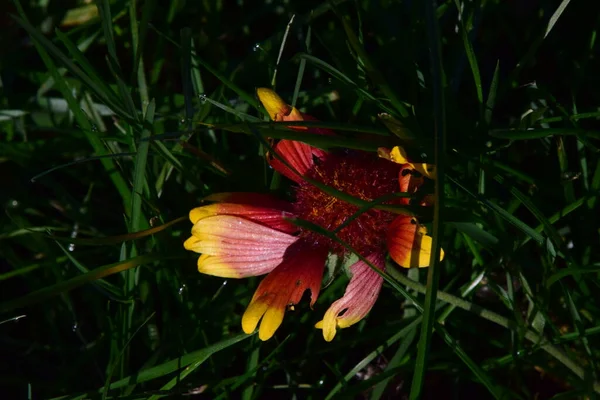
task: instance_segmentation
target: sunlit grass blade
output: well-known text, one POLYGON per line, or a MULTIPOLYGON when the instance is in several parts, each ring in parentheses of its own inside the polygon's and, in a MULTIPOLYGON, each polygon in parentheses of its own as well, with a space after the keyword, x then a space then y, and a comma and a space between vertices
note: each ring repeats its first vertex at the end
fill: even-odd
POLYGON ((175 219, 167 223, 144 230, 121 235, 117 235, 108 237, 88 238, 76 238, 62 237, 51 235, 47 235, 48 239, 79 245, 102 246, 113 245, 146 237, 163 231, 180 222, 187 220, 186 215, 175 219))
POLYGON ((35 304, 69 291, 88 283, 142 265, 154 262, 164 258, 156 254, 146 254, 120 262, 110 264, 94 269, 89 272, 67 280, 44 288, 19 298, 0 303, 0 312, 5 312, 35 304))

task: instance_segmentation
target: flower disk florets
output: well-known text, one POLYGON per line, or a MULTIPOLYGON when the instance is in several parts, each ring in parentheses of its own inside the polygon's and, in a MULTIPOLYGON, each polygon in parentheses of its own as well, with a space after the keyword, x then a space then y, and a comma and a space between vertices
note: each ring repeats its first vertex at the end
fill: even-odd
MULTIPOLYGON (((371 154, 359 152, 348 152, 340 154, 329 154, 323 159, 316 161, 314 166, 307 172, 306 176, 361 200, 371 201, 398 191, 398 183, 399 165, 376 157, 371 154)), ((304 180, 296 189, 296 200, 294 204, 294 212, 299 217, 332 231, 349 219, 358 211, 359 207, 326 193, 304 180)), ((371 208, 352 221, 337 233, 338 237, 350 245, 361 254, 366 255, 384 251, 386 234, 388 226, 397 215, 387 211, 371 208)), ((327 246, 342 256, 346 251, 342 245, 309 230, 303 230, 301 236, 313 243, 327 246)), ((387 200, 385 204, 399 202, 387 200)))

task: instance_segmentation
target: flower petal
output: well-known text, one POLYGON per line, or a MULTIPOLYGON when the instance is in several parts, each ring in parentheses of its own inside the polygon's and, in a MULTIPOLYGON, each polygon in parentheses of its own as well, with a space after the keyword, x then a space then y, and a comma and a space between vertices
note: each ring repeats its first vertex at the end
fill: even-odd
POLYGON ((303 241, 299 241, 290 247, 286 253, 283 262, 272 271, 260 284, 242 318, 242 328, 245 333, 253 333, 260 321, 259 334, 259 339, 264 340, 271 338, 282 322, 287 307, 298 303, 306 290, 311 290, 311 308, 319 294, 324 267, 328 252, 326 248, 312 246, 303 241))
POLYGON ((406 164, 406 166, 417 171, 427 178, 434 179, 436 178, 436 170, 435 165, 431 164, 423 163, 413 163, 408 160, 406 151, 400 146, 395 146, 391 151, 385 148, 378 148, 378 155, 383 158, 387 159, 393 162, 400 164, 406 164))
MULTIPOLYGON (((352 276, 343 297, 334 302, 325 313, 323 320, 316 324, 316 328, 323 329, 323 335, 325 340, 329 342, 334 338, 337 328, 346 328, 362 320, 368 313, 376 302, 384 279, 366 263, 362 261, 358 261, 349 268, 352 276)), ((365 258, 372 264, 383 271, 385 263, 383 254, 375 253, 365 258)))
POLYGON ((195 208, 190 211, 189 216, 191 222, 195 224, 200 220, 209 217, 219 215, 227 215, 238 216, 277 230, 288 233, 293 233, 298 231, 298 227, 283 218, 287 215, 290 216, 292 215, 282 210, 264 207, 243 204, 223 203, 218 203, 195 208))
POLYGON ((251 192, 226 192, 222 193, 214 193, 202 199, 206 201, 231 203, 236 204, 243 204, 276 209, 284 211, 291 211, 292 209, 291 204, 276 197, 268 194, 255 193, 251 192))
MULTIPOLYGON (((313 156, 320 158, 324 157, 326 152, 301 142, 283 139, 279 141, 273 148, 276 154, 283 159, 285 163, 276 156, 271 155, 268 160, 271 166, 277 171, 288 178, 297 182, 302 181, 301 177, 297 174, 303 175, 314 165, 313 156), (287 162, 298 174, 292 170, 286 166, 287 162)), ((257 88, 257 94, 259 99, 267 111, 270 117, 275 121, 319 121, 313 117, 302 113, 295 108, 285 103, 281 97, 276 94, 273 90, 265 88, 257 88)), ((329 135, 334 135, 334 132, 328 129, 308 127, 288 126, 290 129, 318 134, 329 135)))
POLYGON ((294 169, 289 169, 282 160, 271 154, 268 158, 269 164, 277 171, 288 178, 296 182, 301 182, 302 178, 298 174, 303 175, 314 165, 313 154, 313 150, 318 150, 304 143, 290 140, 280 140, 273 148, 276 154, 278 155, 294 169), (297 172, 296 174, 293 170, 297 172))
POLYGON ((252 276, 258 276, 266 274, 270 272, 274 269, 283 261, 283 257, 277 254, 254 256, 241 256, 237 255, 231 256, 226 255, 218 256, 203 254, 198 258, 198 271, 205 274, 215 276, 226 278, 244 278, 252 276))
MULTIPOLYGON (((388 229, 387 240, 387 244, 390 255, 394 261, 404 268, 419 267, 424 267, 429 266, 430 258, 432 247, 432 237, 427 235, 425 229, 417 224, 411 217, 405 216, 398 216, 390 225, 388 229)), ((444 251, 440 248, 440 261, 444 256, 444 251)))
MULTIPOLYGON (((412 194, 416 193, 418 189, 424 182, 424 177, 416 177, 412 174, 412 170, 409 166, 405 164, 401 169, 399 173, 399 182, 400 192, 408 193, 412 194)), ((411 198, 405 197, 400 199, 401 204, 408 205, 410 202, 411 198)))
POLYGON ((277 93, 270 89, 266 88, 258 88, 256 91, 259 99, 265 108, 270 118, 274 121, 303 121, 303 116, 296 108, 291 106, 284 102, 282 98, 277 93))
POLYGON ((192 229, 192 236, 184 242, 184 248, 204 255, 198 261, 198 268, 200 272, 216 276, 242 278, 243 277, 260 275, 269 272, 281 262, 285 253, 289 246, 299 239, 295 236, 264 226, 241 217, 226 215, 219 215, 203 218, 197 221, 192 229))

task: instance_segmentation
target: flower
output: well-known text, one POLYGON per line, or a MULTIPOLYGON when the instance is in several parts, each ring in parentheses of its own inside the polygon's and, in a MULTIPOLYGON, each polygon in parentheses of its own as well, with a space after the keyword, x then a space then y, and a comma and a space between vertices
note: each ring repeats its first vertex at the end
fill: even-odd
MULTIPOLYGON (((432 239, 414 218, 374 207, 358 214, 359 207, 326 193, 308 181, 316 181, 364 201, 370 201, 400 191, 414 193, 432 170, 424 164, 409 164, 400 150, 381 151, 389 157, 380 158, 369 153, 348 151, 326 152, 299 141, 281 140, 272 147, 275 154, 267 158, 274 169, 293 181, 294 200, 287 202, 268 195, 251 193, 224 193, 210 196, 204 200, 216 202, 191 210, 192 236, 183 243, 186 249, 199 253, 198 270, 202 273, 222 277, 241 278, 268 274, 259 285, 242 318, 242 330, 250 334, 258 327, 260 340, 270 339, 282 323, 286 310, 298 303, 306 291, 310 291, 312 308, 318 298, 326 260, 330 251, 344 258, 349 250, 338 242, 311 230, 299 227, 290 222, 294 218, 308 221, 330 231, 335 231, 338 237, 364 258, 349 267, 351 278, 343 297, 332 304, 316 327, 322 329, 325 340, 332 341, 338 328, 347 328, 364 318, 377 300, 384 279, 377 270, 384 271, 386 254, 402 267, 426 267, 429 263, 432 239), (398 165, 401 156, 405 162, 398 165)), ((315 119, 286 104, 272 89, 257 89, 258 97, 271 118, 276 121, 298 121, 315 119)), ((334 135, 329 129, 292 126, 288 128, 315 134, 334 135)), ((408 198, 399 198, 387 204, 407 204, 408 198)))

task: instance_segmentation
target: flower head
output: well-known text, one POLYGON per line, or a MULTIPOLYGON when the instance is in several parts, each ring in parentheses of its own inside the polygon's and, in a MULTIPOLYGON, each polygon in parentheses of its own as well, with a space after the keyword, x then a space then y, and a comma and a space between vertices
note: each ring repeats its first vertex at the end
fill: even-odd
MULTIPOLYGON (((330 231, 365 259, 349 267, 351 279, 344 296, 332 304, 316 327, 323 329, 324 338, 329 342, 335 336, 337 328, 346 328, 363 319, 372 308, 379 294, 383 281, 379 271, 384 271, 386 253, 402 267, 426 267, 429 263, 432 240, 414 218, 373 207, 361 211, 357 205, 327 193, 311 183, 315 181, 363 201, 369 202, 399 191, 414 193, 426 177, 433 177, 435 172, 428 164, 411 164, 399 147, 387 152, 387 157, 379 158, 369 153, 350 151, 329 153, 298 141, 281 140, 273 146, 273 154, 267 159, 274 169, 294 181, 292 201, 284 202, 270 196, 249 193, 213 195, 206 199, 218 202, 191 210, 192 235, 184 244, 186 249, 200 253, 197 270, 206 274, 224 277, 240 278, 267 274, 257 289, 242 319, 242 329, 249 334, 259 327, 259 339, 268 340, 281 325, 286 310, 299 302, 306 291, 311 293, 311 307, 318 298, 325 262, 330 251, 342 257, 348 256, 348 249, 340 243, 311 230, 300 228, 290 222, 290 216, 308 221, 330 231)), ((315 120, 283 102, 279 96, 269 89, 258 89, 257 94, 270 117, 276 121, 290 121, 315 120)), ((301 129, 314 134, 333 135, 332 131, 320 128, 296 127, 290 129, 301 129)), ((407 204, 407 198, 395 198, 386 204, 407 204)))

